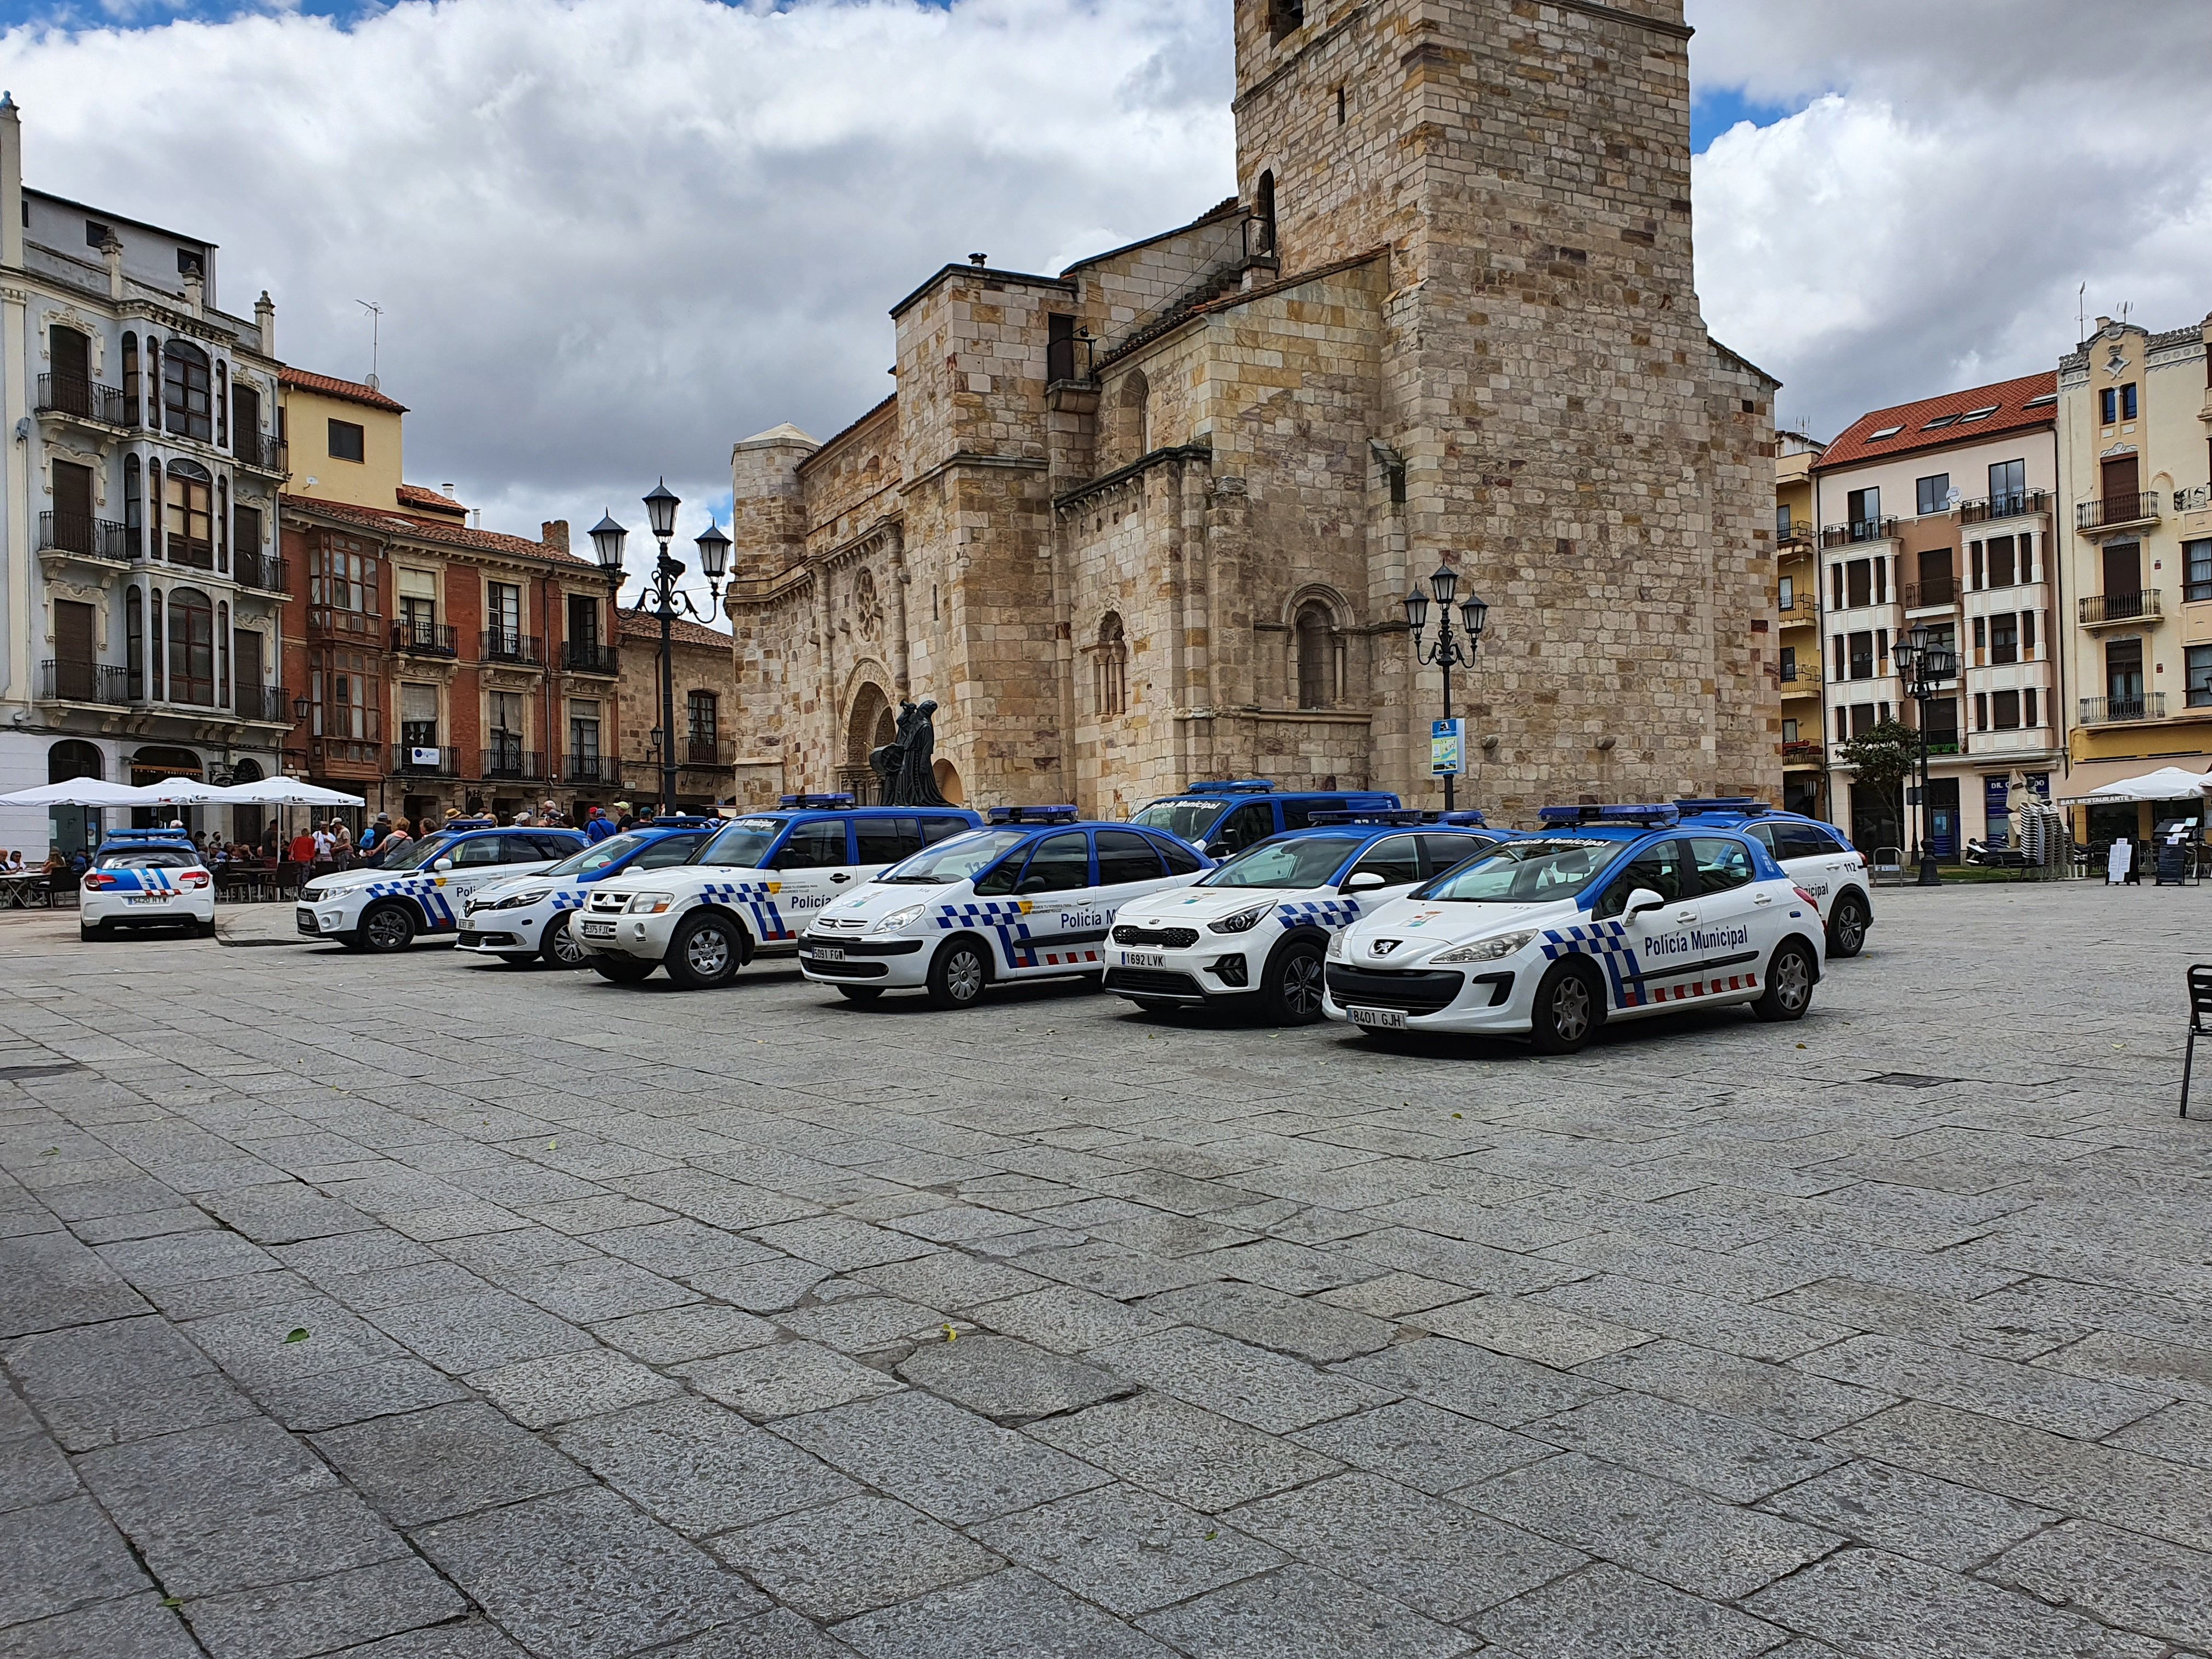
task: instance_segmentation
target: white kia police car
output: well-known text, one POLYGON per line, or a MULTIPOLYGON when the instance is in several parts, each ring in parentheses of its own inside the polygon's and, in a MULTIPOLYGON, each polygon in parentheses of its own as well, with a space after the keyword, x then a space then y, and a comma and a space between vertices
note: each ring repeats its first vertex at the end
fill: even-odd
POLYGON ((466 901, 457 945, 459 949, 519 965, 539 958, 556 968, 584 966, 586 954, 573 934, 573 915, 583 907, 595 883, 627 872, 649 871, 689 863, 724 823, 720 817, 666 817, 592 844, 537 873, 497 879, 477 890, 466 901))
POLYGON ((1673 805, 1545 808, 1539 833, 1505 843, 1364 915, 1331 939, 1325 974, 1325 1013, 1378 1037, 1411 1031, 1530 1036, 1544 1052, 1570 1053, 1585 1045, 1607 1020, 1640 1017, 1690 1003, 1747 1003, 1762 1020, 1796 1020, 1806 1012, 1824 963, 1818 905, 1781 870, 1765 848, 1737 829, 1682 817, 1673 805))
POLYGON ((849 794, 786 796, 779 811, 750 813, 727 822, 687 865, 626 872, 596 884, 572 928, 590 966, 610 981, 635 983, 665 965, 670 980, 688 989, 725 984, 759 951, 788 952, 810 917, 886 866, 980 824, 977 815, 958 808, 855 807, 849 794))
POLYGON ((467 896, 495 880, 538 871, 583 848, 585 837, 575 830, 548 828, 498 828, 486 821, 460 820, 398 850, 382 867, 341 872, 314 878, 301 890, 296 912, 297 929, 303 935, 333 939, 350 950, 390 952, 404 950, 422 934, 454 933, 467 896))
POLYGON ((1829 959, 1854 957, 1861 952, 1873 920, 1868 861, 1837 826, 1794 812, 1772 811, 1752 798, 1685 799, 1674 803, 1686 818, 1735 826, 1770 851, 1784 872, 1819 903, 1826 930, 1826 954, 1829 959))
POLYGON ((106 835, 81 882, 79 895, 80 935, 82 939, 110 937, 116 928, 155 926, 189 926, 204 937, 214 934, 214 877, 185 830, 115 830, 106 835))
POLYGON ((1431 813, 1398 810, 1316 813, 1312 827, 1272 837, 1231 858, 1188 887, 1130 902, 1117 916, 1109 938, 1103 986, 1149 1012, 1223 1001, 1251 1002, 1275 1023, 1305 1024, 1322 1018, 1323 953, 1330 936, 1382 902, 1509 838, 1513 832, 1488 830, 1480 812, 1431 813))
POLYGON ((945 842, 884 872, 861 890, 836 900, 817 915, 799 942, 799 962, 804 975, 855 1001, 872 1001, 886 989, 925 989, 934 1006, 947 1008, 971 1006, 992 982, 1097 975, 1103 969, 1108 932, 1122 906, 1164 890, 1187 885, 1212 865, 1178 837, 1125 823, 1084 822, 1073 806, 993 808, 988 826, 945 842))

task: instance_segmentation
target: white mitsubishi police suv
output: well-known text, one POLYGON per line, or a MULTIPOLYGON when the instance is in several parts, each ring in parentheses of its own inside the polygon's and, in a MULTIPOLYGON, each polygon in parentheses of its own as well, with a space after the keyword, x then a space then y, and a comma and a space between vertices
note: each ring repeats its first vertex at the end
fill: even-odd
POLYGON ((1674 805, 1545 808, 1539 833, 1509 842, 1382 906, 1332 939, 1325 975, 1326 1014, 1381 1039, 1413 1031, 1529 1036, 1543 1052, 1570 1053, 1584 1046, 1607 1020, 1642 1017, 1689 1003, 1747 1004, 1761 1020, 1796 1020, 1806 1013, 1825 961, 1819 908, 1758 842, 1735 828, 1683 818, 1674 805))
POLYGON ((575 830, 546 828, 501 829, 483 821, 459 820, 437 833, 402 847, 384 866, 336 872, 313 878, 301 890, 296 914, 298 931, 304 935, 334 939, 349 949, 386 953, 405 950, 421 934, 455 933, 468 896, 489 882, 541 869, 584 847, 584 836, 575 830))

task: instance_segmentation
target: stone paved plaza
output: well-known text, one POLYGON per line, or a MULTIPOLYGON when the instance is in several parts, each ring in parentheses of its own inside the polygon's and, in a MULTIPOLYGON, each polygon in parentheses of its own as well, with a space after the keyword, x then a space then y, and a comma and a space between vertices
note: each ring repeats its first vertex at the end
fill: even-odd
MULTIPOLYGON (((1868 955, 1835 968, 1799 1027, 1707 1012, 1623 1030, 1583 1056, 1543 1062, 1510 1047, 1372 1052, 1343 1030, 1152 1024, 1101 995, 1029 993, 963 1014, 846 1007, 775 968, 703 996, 478 964, 431 948, 398 960, 191 941, 79 945, 69 915, 1 920, 0 1654, 7 1659, 270 1659, 342 1651, 389 1659, 991 1656, 1587 1659, 1834 1655, 2128 1659, 2212 1651, 2212 1125, 2176 1121, 2185 963, 2211 953, 2212 892, 2073 886, 1887 893, 1868 955)), ((280 939, 289 914, 268 909, 232 928, 280 939)))

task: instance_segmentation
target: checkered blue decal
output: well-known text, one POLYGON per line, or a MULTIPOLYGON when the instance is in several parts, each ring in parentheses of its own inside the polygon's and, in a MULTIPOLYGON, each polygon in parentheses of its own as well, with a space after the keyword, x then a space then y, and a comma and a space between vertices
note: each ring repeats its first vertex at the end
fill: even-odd
POLYGON ((979 900, 940 906, 933 920, 940 931, 972 929, 996 933, 1003 958, 1011 970, 1048 966, 1078 966, 1103 963, 1102 956, 1095 943, 1060 944, 1057 939, 1038 940, 1025 919, 1034 910, 1031 900, 979 900))
POLYGON ((1285 927, 1310 922, 1333 932, 1345 927, 1362 915, 1362 905, 1358 898, 1339 897, 1331 899, 1285 902, 1276 908, 1285 927))
POLYGON ((764 942, 793 939, 798 935, 781 914, 774 895, 781 890, 781 883, 755 882, 708 884, 701 890, 702 899, 743 908, 750 914, 756 937, 764 942))
MULTIPOLYGON (((1701 998, 1706 995, 1758 988, 1757 970, 1709 978, 1701 977, 1677 985, 1650 986, 1634 949, 1628 944, 1628 924, 1617 920, 1549 929, 1540 936, 1540 950, 1548 961, 1577 954, 1590 957, 1601 965, 1607 975, 1614 1007, 1624 1009, 1701 998)), ((1650 976, 1662 980, 1679 975, 1661 972, 1650 976)))
POLYGON ((436 932, 455 929, 458 926, 447 892, 439 885, 436 877, 412 876, 396 879, 370 883, 362 890, 367 900, 391 897, 403 897, 414 901, 426 917, 427 931, 436 932))

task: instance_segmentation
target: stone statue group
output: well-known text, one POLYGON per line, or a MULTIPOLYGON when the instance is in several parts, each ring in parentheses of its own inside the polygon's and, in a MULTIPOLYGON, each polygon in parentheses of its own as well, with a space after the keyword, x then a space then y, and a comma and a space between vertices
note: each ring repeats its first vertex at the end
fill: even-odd
POLYGON ((918 702, 902 697, 892 742, 870 752, 869 765, 882 781, 884 803, 890 805, 942 806, 950 805, 936 786, 933 768, 934 734, 932 717, 939 706, 933 698, 918 702))

